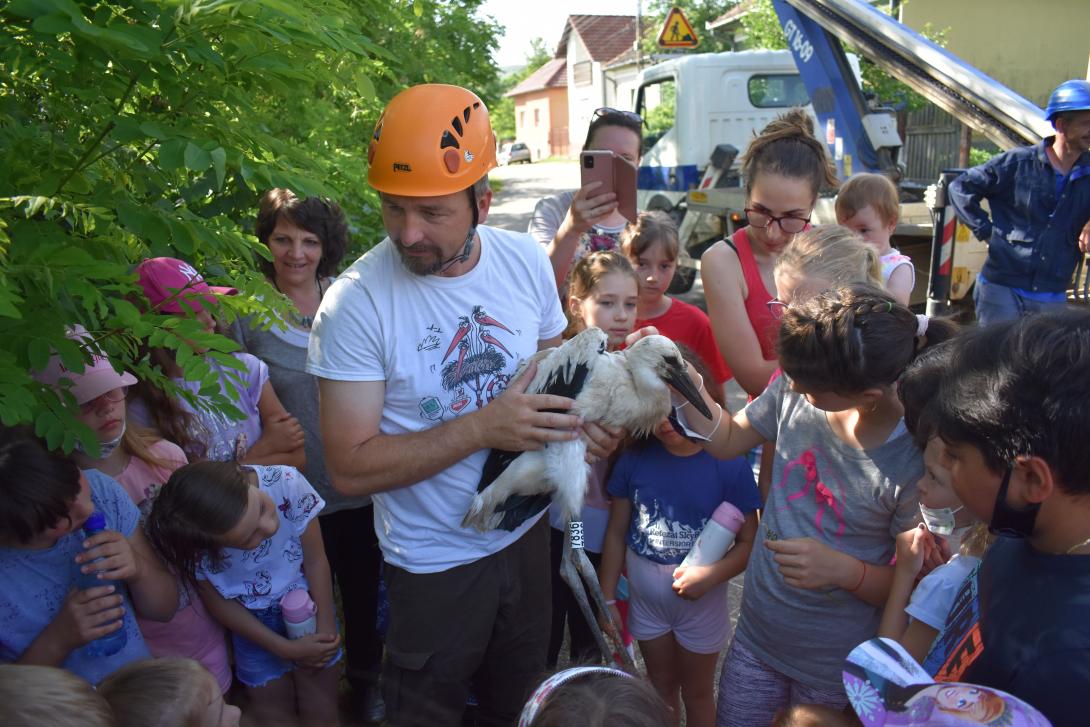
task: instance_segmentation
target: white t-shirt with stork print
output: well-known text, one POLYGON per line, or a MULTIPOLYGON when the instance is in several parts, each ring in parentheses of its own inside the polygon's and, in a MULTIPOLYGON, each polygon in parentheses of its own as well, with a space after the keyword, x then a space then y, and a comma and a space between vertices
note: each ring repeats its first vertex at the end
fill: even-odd
MULTIPOLYGON (((322 378, 345 381, 383 381, 387 384, 379 431, 391 436, 421 431, 485 407, 506 388, 519 363, 537 351, 539 342, 559 335, 567 325, 559 303, 553 271, 544 249, 528 236, 479 225, 481 256, 477 265, 465 275, 450 277, 411 274, 401 262, 395 244, 388 237, 343 272, 325 294, 310 335, 307 372, 322 378)), ((499 530, 483 533, 460 526, 476 490, 488 451, 482 449, 434 476, 414 485, 374 495, 376 530, 385 560, 413 573, 437 572, 478 560, 500 550, 516 540, 539 519, 534 517, 512 532, 499 530)))

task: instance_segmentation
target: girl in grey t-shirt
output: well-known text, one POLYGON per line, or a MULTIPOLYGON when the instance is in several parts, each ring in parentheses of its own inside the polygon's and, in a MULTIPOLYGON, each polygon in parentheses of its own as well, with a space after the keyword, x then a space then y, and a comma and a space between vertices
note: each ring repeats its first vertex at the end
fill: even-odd
POLYGON ((746 573, 741 617, 720 679, 718 725, 768 724, 777 710, 790 703, 818 703, 840 708, 846 705, 840 670, 850 649, 876 634, 880 613, 891 582, 895 536, 914 522, 918 505, 915 483, 922 472, 921 458, 903 424, 895 382, 918 352, 953 335, 954 325, 916 316, 881 290, 864 284, 835 289, 785 311, 779 335, 779 353, 783 374, 741 413, 718 424, 681 409, 689 429, 707 435, 706 450, 719 457, 735 457, 764 441, 776 441, 776 455, 758 536, 746 573))

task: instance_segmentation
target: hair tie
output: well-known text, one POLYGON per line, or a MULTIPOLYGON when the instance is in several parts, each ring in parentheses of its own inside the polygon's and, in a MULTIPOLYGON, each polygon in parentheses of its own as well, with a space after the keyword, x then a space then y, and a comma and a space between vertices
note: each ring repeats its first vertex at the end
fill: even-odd
POLYGON ((917 329, 916 336, 921 337, 925 336, 928 329, 930 318, 926 315, 918 315, 916 316, 917 320, 917 329))
POLYGON ((546 699, 556 688, 569 681, 589 674, 600 673, 632 678, 628 673, 616 668, 600 666, 582 666, 571 668, 555 673, 544 681, 531 696, 525 705, 518 723, 518 727, 528 727, 533 721, 546 699))

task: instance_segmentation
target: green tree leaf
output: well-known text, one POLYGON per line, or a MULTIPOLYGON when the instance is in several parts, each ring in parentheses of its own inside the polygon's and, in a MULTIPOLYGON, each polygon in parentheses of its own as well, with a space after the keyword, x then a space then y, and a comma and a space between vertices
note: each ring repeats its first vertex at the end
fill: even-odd
POLYGON ((209 152, 192 142, 186 144, 184 152, 184 163, 186 168, 193 172, 202 172, 208 169, 212 163, 212 158, 209 152))

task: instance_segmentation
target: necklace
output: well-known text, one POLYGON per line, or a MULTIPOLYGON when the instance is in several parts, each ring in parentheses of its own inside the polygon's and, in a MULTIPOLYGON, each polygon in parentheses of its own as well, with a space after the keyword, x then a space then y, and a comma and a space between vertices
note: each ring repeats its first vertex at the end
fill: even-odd
MULTIPOLYGON (((302 316, 298 311, 298 306, 294 304, 294 309, 289 312, 289 316, 294 324, 299 328, 310 329, 314 321, 314 316, 302 316)), ((320 281, 316 276, 315 281, 320 303, 324 296, 324 292, 321 285, 320 281)), ((273 282, 274 286, 282 295, 285 295, 279 286, 274 276, 273 282)), ((292 300, 293 305, 295 300, 292 300)), ((290 296, 287 296, 291 300, 290 296)))
POLYGON ((1079 543, 1072 546, 1064 552, 1067 554, 1072 554, 1074 551, 1086 546, 1090 545, 1090 538, 1087 538, 1079 543))

